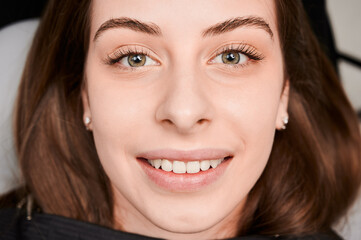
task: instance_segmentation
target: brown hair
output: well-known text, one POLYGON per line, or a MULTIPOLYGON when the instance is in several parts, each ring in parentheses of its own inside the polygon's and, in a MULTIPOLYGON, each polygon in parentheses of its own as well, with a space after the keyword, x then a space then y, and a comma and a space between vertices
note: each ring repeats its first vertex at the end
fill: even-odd
MULTIPOLYGON (((344 214, 355 198, 361 181, 361 143, 357 118, 348 101, 333 68, 321 50, 308 24, 301 1, 297 0, 276 0, 278 26, 284 58, 286 75, 290 80, 289 124, 286 131, 277 132, 271 156, 264 172, 250 193, 241 215, 239 235, 248 234, 284 235, 303 234, 326 230, 344 214)), ((85 59, 89 41, 91 0, 66 0, 60 1, 50 0, 37 32, 29 54, 20 86, 16 114, 15 136, 17 152, 25 183, 26 192, 31 193, 44 212, 55 214, 113 227, 113 198, 109 181, 103 170, 97 155, 91 133, 87 132, 82 121, 83 108, 80 95, 83 80, 85 59)))

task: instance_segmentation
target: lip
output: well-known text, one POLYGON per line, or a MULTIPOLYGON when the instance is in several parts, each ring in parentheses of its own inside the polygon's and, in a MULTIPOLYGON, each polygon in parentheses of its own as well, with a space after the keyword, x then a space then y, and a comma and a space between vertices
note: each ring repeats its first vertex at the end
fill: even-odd
POLYGON ((234 155, 230 151, 219 149, 203 149, 187 151, 166 149, 164 150, 158 150, 145 152, 135 156, 138 162, 149 179, 162 189, 173 192, 191 192, 198 191, 203 188, 210 185, 218 180, 224 173, 234 155), (213 168, 206 171, 201 171, 197 173, 189 173, 179 174, 171 172, 167 172, 153 167, 146 160, 165 159, 175 161, 195 161, 219 159, 226 158, 220 165, 213 169, 213 168))

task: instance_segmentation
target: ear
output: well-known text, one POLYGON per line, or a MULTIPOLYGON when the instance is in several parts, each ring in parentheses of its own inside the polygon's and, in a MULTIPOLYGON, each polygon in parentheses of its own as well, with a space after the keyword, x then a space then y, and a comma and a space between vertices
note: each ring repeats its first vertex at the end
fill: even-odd
POLYGON ((84 83, 81 90, 81 95, 83 106, 83 121, 85 125, 86 129, 92 131, 92 118, 91 111, 89 103, 88 91, 87 88, 86 83, 84 83))
POLYGON ((284 85, 284 86, 280 99, 277 116, 276 123, 276 127, 274 127, 278 130, 284 130, 286 125, 288 121, 288 108, 289 94, 289 90, 290 86, 289 79, 286 79, 284 85), (287 120, 285 123, 285 118, 287 118, 287 120))

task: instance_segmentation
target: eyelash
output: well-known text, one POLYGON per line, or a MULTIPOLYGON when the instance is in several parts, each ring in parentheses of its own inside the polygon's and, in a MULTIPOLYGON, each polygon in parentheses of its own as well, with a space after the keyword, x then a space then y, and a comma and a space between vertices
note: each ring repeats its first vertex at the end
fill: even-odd
POLYGON ((116 50, 116 51, 109 55, 108 54, 106 61, 105 59, 106 64, 111 65, 113 65, 117 63, 122 59, 127 56, 135 54, 144 55, 149 57, 150 54, 142 48, 143 49, 139 50, 135 47, 133 48, 129 47, 125 49, 123 49, 121 48, 116 50), (111 56, 112 55, 114 56, 111 56))
MULTIPOLYGON (((241 44, 231 44, 223 47, 215 53, 213 59, 212 57, 211 61, 221 54, 233 52, 238 52, 236 53, 242 54, 249 58, 252 61, 256 61, 254 62, 260 61, 264 59, 264 55, 258 52, 256 48, 250 45, 243 43, 239 43, 241 44)), ((247 63, 243 64, 239 64, 227 65, 227 67, 233 67, 231 68, 240 67, 244 67, 249 64, 248 60, 247 63)))
MULTIPOLYGON (((242 43, 238 44, 233 44, 222 47, 221 49, 216 52, 210 61, 211 61, 217 57, 218 55, 231 52, 236 52, 244 55, 253 61, 260 61, 264 59, 264 56, 256 50, 256 48, 250 45, 242 43)), ((150 56, 149 52, 142 48, 140 50, 135 47, 128 47, 124 49, 122 47, 106 57, 105 63, 108 65, 113 65, 117 63, 122 59, 127 56, 135 54, 144 55, 148 57, 150 56)), ((226 67, 244 67, 249 64, 248 60, 247 63, 243 64, 237 64, 229 65, 226 67)), ((130 69, 134 70, 137 68, 132 68, 130 69)), ((123 68, 127 68, 129 67, 125 67, 123 68)))

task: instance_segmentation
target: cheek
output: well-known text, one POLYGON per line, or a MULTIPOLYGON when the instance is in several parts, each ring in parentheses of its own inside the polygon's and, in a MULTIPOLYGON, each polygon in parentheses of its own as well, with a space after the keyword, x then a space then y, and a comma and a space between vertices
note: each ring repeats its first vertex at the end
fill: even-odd
POLYGON ((138 146, 142 144, 139 133, 146 135, 149 130, 144 122, 149 118, 150 107, 144 99, 148 96, 140 95, 136 88, 124 88, 120 82, 111 78, 107 78, 98 68, 93 71, 89 71, 87 76, 92 76, 88 80, 89 103, 91 107, 93 133, 95 144, 99 158, 105 171, 113 184, 117 185, 118 189, 137 189, 137 181, 129 181, 129 179, 141 179, 142 176, 139 171, 133 171, 137 165, 134 165, 135 161, 128 161, 132 159, 132 151, 138 146), (124 182, 128 182, 125 188, 124 182))
POLYGON ((266 165, 273 145, 277 115, 280 104, 280 100, 283 81, 283 76, 281 70, 272 75, 267 71, 246 79, 239 79, 244 82, 233 90, 229 89, 226 94, 223 94, 216 99, 222 99, 222 101, 218 102, 219 106, 223 106, 218 114, 223 117, 220 119, 223 132, 226 129, 230 137, 234 137, 232 142, 239 143, 237 147, 240 154, 239 161, 233 161, 237 170, 229 179, 239 179, 238 184, 242 183, 243 187, 250 189, 257 180, 266 165))
POLYGON ((224 122, 219 125, 228 126, 234 129, 244 141, 247 140, 247 144, 257 141, 263 141, 264 137, 272 138, 275 130, 276 121, 280 103, 283 81, 283 75, 281 70, 273 72, 274 70, 270 69, 269 71, 263 71, 258 74, 238 79, 238 83, 221 90, 213 94, 218 111, 220 111, 216 114, 220 116, 220 121, 224 122))
POLYGON ((123 161, 119 161, 126 158, 126 154, 125 150, 131 149, 138 140, 136 132, 142 132, 147 131, 143 123, 149 111, 149 106, 145 105, 144 95, 140 95, 136 87, 124 88, 121 83, 115 79, 111 78, 101 69, 95 67, 91 70, 90 66, 87 72, 88 80, 88 84, 89 104, 91 108, 92 124, 93 130, 92 130, 98 154, 105 168, 108 168, 109 172, 117 171, 111 168, 115 166, 111 163, 116 163, 121 167, 126 167, 123 161))

